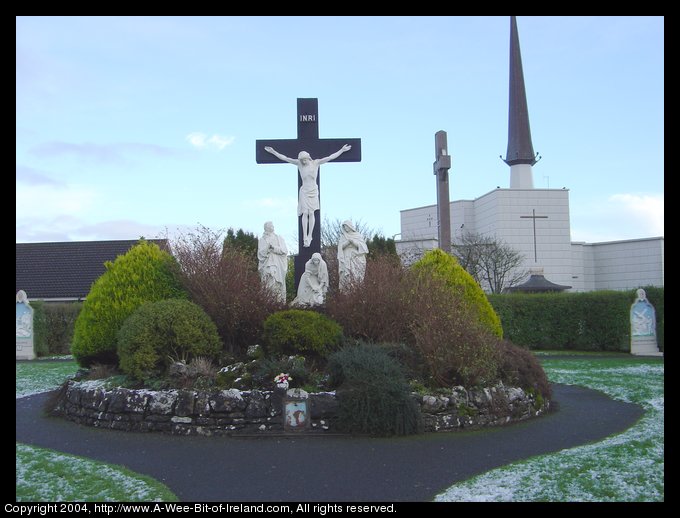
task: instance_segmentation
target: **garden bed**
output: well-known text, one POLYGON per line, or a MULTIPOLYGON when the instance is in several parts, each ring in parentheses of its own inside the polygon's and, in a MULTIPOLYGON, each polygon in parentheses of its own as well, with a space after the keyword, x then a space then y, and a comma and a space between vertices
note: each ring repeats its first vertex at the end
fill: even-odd
MULTIPOLYGON (((294 398, 308 401, 310 425, 304 433, 339 433, 334 424, 339 401, 335 392, 308 393, 299 389, 269 391, 265 390, 242 391, 235 389, 207 392, 192 390, 159 390, 116 388, 107 388, 104 380, 78 382, 69 380, 63 387, 55 408, 57 413, 72 421, 90 426, 140 432, 162 432, 181 435, 224 435, 284 433, 283 410, 284 398, 294 398)), ((463 387, 455 387, 443 394, 435 395, 411 395, 420 405, 424 432, 444 431, 501 425, 542 415, 550 408, 550 402, 518 387, 507 387, 500 383, 494 387, 467 390, 463 387)))

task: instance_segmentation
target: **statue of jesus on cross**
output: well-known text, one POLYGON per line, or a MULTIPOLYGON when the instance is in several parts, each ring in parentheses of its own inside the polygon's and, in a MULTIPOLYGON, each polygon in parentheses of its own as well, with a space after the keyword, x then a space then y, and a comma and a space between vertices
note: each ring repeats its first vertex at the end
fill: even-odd
POLYGON ((281 160, 297 166, 301 178, 302 184, 299 190, 298 207, 298 216, 301 216, 301 221, 303 232, 303 247, 309 247, 312 240, 312 235, 315 224, 315 217, 314 212, 320 208, 319 196, 319 192, 317 184, 317 178, 320 165, 331 161, 337 158, 342 154, 351 149, 351 145, 345 144, 340 150, 326 157, 318 159, 312 159, 309 153, 305 151, 300 151, 297 159, 290 158, 276 151, 270 146, 264 146, 265 151, 275 156, 281 160))

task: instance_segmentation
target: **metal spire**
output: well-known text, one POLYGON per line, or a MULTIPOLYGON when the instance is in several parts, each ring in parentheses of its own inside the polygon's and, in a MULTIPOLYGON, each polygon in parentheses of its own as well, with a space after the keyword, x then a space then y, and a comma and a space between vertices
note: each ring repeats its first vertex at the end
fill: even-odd
POLYGON ((527 164, 532 166, 537 162, 532 143, 527 104, 517 25, 515 16, 511 16, 510 45, 510 55, 509 64, 510 68, 509 89, 509 108, 508 141, 505 163, 511 166, 519 164, 527 164))

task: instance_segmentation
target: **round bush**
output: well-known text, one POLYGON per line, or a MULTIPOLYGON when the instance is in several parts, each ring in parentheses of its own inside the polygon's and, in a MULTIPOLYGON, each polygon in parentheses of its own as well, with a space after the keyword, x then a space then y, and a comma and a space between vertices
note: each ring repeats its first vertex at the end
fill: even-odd
POLYGON ((315 311, 293 309, 278 312, 271 315, 265 320, 263 339, 268 352, 272 355, 289 355, 302 354, 320 358, 324 358, 340 345, 343 335, 341 326, 331 319, 315 311))
POLYGON ((170 299, 143 304, 125 321, 118 334, 118 352, 121 370, 138 379, 143 379, 165 371, 172 361, 189 361, 197 357, 204 357, 215 361, 221 350, 221 344, 215 325, 207 314, 198 306, 190 301, 178 299, 170 299))
POLYGON ((185 297, 177 276, 177 266, 173 257, 155 244, 141 240, 125 254, 117 257, 115 261, 105 263, 106 271, 94 282, 75 323, 73 342, 71 350, 75 358, 81 366, 87 367, 95 363, 118 364, 116 352, 116 336, 125 319, 144 302, 185 297))
POLYGON ((327 369, 330 387, 337 387, 338 407, 338 428, 349 433, 363 433, 382 436, 414 434, 422 431, 422 420, 419 406, 412 397, 401 367, 386 351, 374 345, 360 344, 355 346, 346 347, 330 355, 327 369))
POLYGON ((446 284, 478 318, 480 322, 499 338, 503 338, 503 331, 500 320, 490 303, 485 293, 470 274, 461 266, 455 258, 439 249, 434 249, 425 253, 423 257, 413 265, 412 270, 418 274, 428 274, 444 280, 446 284))

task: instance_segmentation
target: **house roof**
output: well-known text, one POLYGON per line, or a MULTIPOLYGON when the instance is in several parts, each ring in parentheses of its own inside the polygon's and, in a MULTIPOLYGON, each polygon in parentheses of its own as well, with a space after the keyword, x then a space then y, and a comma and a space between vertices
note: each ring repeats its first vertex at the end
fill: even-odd
MULTIPOLYGON (((85 241, 30 243, 16 243, 16 291, 21 289, 25 291, 29 299, 82 299, 86 297, 94 281, 105 272, 105 261, 114 261, 117 256, 125 254, 139 240, 112 240, 110 241, 85 241)), ((167 249, 167 239, 149 239, 146 241, 158 244, 162 249, 167 249)))

